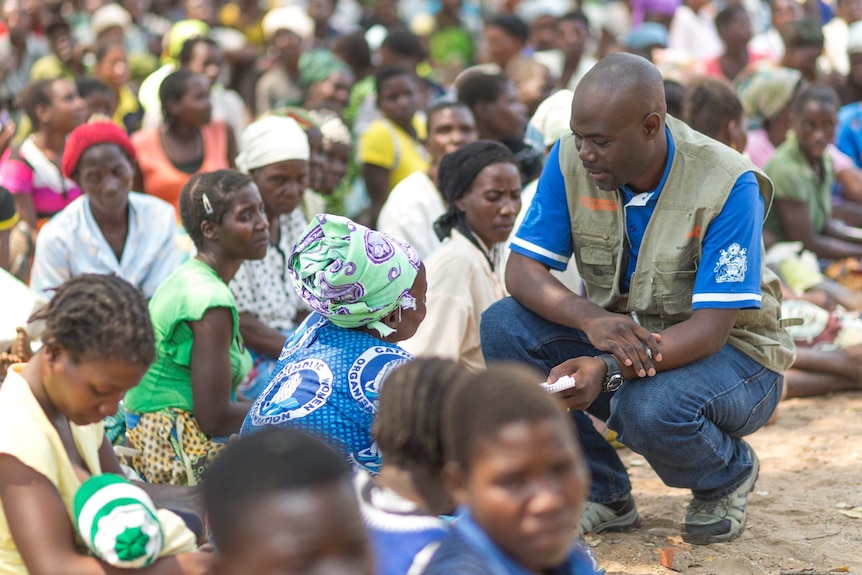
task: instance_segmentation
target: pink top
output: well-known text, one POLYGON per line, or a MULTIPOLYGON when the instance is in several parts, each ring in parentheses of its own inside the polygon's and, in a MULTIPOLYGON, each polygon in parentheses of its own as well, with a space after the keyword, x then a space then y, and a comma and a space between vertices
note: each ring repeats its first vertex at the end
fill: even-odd
MULTIPOLYGON (((725 77, 720 65, 720 56, 703 60, 703 75, 705 76, 728 80, 733 80, 733 78, 727 78, 725 77)), ((749 48, 748 52, 749 62, 737 76, 741 76, 748 70, 750 70, 752 65, 761 60, 768 59, 768 55, 766 55, 753 51, 749 48)))
POLYGON ((747 143, 745 151, 751 161, 759 168, 763 169, 770 160, 776 149, 769 139, 766 131, 762 129, 748 131, 747 143))
POLYGON ((73 181, 63 177, 58 166, 49 160, 41 150, 28 138, 20 147, 5 154, 0 162, 0 184, 14 194, 28 195, 32 197, 37 218, 48 218, 60 211, 83 193, 73 181))
MULTIPOLYGON (((770 160, 776 149, 769 139, 766 131, 762 129, 748 131, 747 145, 745 151, 751 161, 758 167, 763 169, 770 160)), ((835 145, 830 143, 827 147, 827 151, 830 155, 833 161, 835 175, 847 170, 855 167, 852 159, 838 149, 835 145)))

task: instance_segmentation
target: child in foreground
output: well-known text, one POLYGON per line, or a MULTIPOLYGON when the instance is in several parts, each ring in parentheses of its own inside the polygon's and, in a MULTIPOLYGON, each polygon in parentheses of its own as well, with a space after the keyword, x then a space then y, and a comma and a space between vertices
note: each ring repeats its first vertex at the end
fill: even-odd
POLYGON ((571 422, 562 406, 536 383, 543 377, 531 369, 510 364, 498 364, 477 375, 448 398, 445 414, 444 438, 447 453, 446 476, 455 500, 459 505, 457 521, 432 558, 426 570, 426 575, 461 573, 488 575, 543 573, 558 575, 595 575, 596 567, 586 547, 577 537, 578 519, 584 508, 590 481, 588 471, 571 422))
MULTIPOLYGON (((31 319, 44 320, 43 347, 25 364, 12 365, 0 390, 0 573, 5 574, 158 574, 194 575, 211 573, 212 554, 186 553, 158 559, 145 570, 117 568, 83 553, 73 523, 75 494, 85 480, 107 473, 123 475, 100 421, 116 412, 121 396, 138 383, 155 356, 152 326, 143 294, 122 279, 112 276, 85 274, 75 277, 58 288, 49 304, 31 319)), ((175 514, 159 515, 164 530, 183 538, 185 551, 195 550, 194 537, 175 514)), ((145 486, 150 495, 189 494, 189 490, 169 490, 145 486)), ((177 552, 173 544, 162 548, 177 552)))
POLYGON ((280 428, 269 428, 231 442, 205 472, 203 486, 211 532, 217 548, 217 570, 220 575, 274 575, 286 573, 325 573, 329 575, 373 575, 372 553, 353 492, 349 468, 338 454, 319 440, 295 430, 280 428))
POLYGON ((373 478, 366 471, 359 471, 354 480, 362 514, 375 552, 377 575, 401 575, 420 573, 449 530, 439 515, 452 513, 454 504, 446 488, 443 476, 445 461, 443 438, 446 399, 469 380, 471 373, 467 368, 449 359, 421 358, 398 367, 388 376, 379 396, 379 411, 372 430, 383 460, 379 475, 373 478))

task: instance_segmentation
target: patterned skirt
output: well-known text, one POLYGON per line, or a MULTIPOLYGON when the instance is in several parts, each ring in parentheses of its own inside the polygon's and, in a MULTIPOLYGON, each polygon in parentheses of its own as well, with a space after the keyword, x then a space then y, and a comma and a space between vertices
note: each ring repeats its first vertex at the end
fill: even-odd
POLYGON ((197 485, 205 469, 227 444, 227 438, 209 436, 202 431, 193 415, 189 412, 171 408, 165 408, 155 412, 138 414, 127 410, 126 416, 127 428, 126 437, 141 454, 132 458, 132 467, 148 483, 190 486, 197 485))

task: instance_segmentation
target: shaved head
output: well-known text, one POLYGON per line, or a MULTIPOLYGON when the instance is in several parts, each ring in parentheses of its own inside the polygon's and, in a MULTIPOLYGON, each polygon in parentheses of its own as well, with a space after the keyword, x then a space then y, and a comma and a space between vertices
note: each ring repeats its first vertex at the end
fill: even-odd
POLYGON ((585 75, 576 88, 573 101, 574 105, 589 107, 599 105, 610 113, 619 114, 637 114, 642 116, 651 112, 658 113, 663 120, 666 110, 666 104, 663 79, 659 71, 653 64, 643 57, 627 53, 614 53, 603 58, 585 75))
POLYGON ((637 192, 650 190, 661 179, 668 149, 665 131, 666 104, 663 78, 655 66, 642 57, 626 53, 617 53, 604 57, 582 78, 574 93, 570 126, 575 138, 579 159, 599 189, 607 191, 615 190, 625 185, 637 192))

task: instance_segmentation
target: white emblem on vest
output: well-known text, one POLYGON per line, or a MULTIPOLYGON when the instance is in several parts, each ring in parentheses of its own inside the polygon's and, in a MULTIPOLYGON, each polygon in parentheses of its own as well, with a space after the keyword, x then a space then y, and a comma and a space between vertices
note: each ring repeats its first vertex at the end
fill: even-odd
POLYGON ((747 268, 747 249, 743 248, 737 243, 733 243, 725 250, 721 250, 719 259, 714 269, 716 283, 740 282, 744 281, 747 268))

